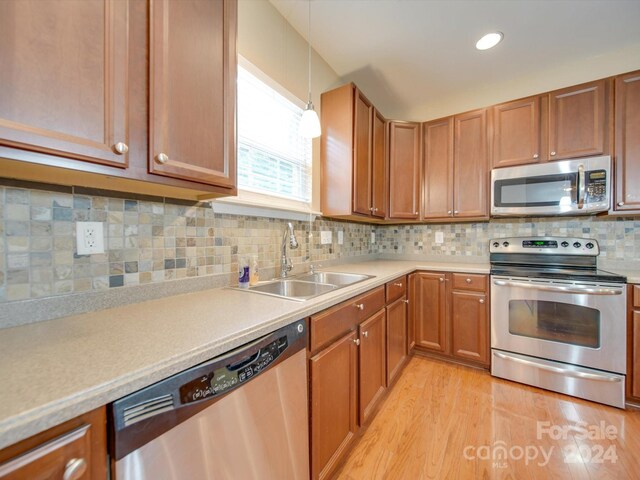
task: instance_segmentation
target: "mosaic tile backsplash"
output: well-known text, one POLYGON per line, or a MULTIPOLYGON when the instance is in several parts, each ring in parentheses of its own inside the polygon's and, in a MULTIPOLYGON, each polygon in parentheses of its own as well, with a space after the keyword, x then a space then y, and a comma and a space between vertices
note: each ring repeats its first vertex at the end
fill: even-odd
MULTIPOLYGON (((236 284, 238 259, 243 256, 257 255, 262 278, 271 278, 279 273, 280 248, 286 220, 215 213, 208 203, 190 205, 164 199, 127 199, 67 191, 60 192, 0 185, 0 302, 4 302, 168 281, 181 278, 219 274, 228 275, 228 284, 236 284), (80 256, 75 253, 75 221, 104 222, 105 254, 80 256)), ((407 254, 431 256, 473 256, 488 257, 489 238, 509 236, 552 235, 596 238, 602 249, 601 258, 609 260, 640 260, 640 218, 581 217, 573 218, 500 219, 485 223, 376 226, 322 219, 293 222, 300 247, 289 252, 296 271, 307 270, 308 264, 372 254, 407 254), (321 230, 333 231, 333 244, 320 245, 321 230), (443 231, 445 243, 435 244, 436 231, 443 231), (344 231, 344 243, 338 246, 336 233, 344 231), (376 243, 371 243, 371 232, 376 233, 376 243)))

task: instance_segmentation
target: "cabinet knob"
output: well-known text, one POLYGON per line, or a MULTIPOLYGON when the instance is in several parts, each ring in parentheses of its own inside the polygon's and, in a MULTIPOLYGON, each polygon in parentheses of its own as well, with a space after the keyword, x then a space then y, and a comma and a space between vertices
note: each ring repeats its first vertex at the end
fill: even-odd
POLYGON ((550 154, 551 156, 555 156, 557 154, 555 153, 557 152, 554 151, 550 152, 550 154))
POLYGON ((363 337, 367 338, 368 336, 368 331, 363 331, 362 333, 363 337))
POLYGON ((450 209, 447 213, 449 215, 451 215, 453 213, 450 209))
POLYGON ((464 281, 468 284, 472 283, 471 282, 471 279, 469 278, 468 278, 464 281))
POLYGON ((73 458, 66 464, 65 469, 63 475, 63 480, 77 480, 81 478, 86 472, 87 468, 87 461, 83 458, 73 458))
POLYGON ((534 159, 538 159, 539 158, 539 154, 535 153, 533 156, 534 159))
POLYGON ((169 158, 166 154, 162 153, 159 153, 155 158, 156 163, 161 164, 165 164, 168 162, 169 158))
POLYGON ((401 287, 404 285, 400 282, 396 282, 395 284, 394 282, 394 286, 401 287))
POLYGON ((458 210, 454 210, 454 214, 456 215, 460 212, 458 210))
POLYGON ((124 154, 128 152, 128 145, 122 142, 117 142, 113 147, 113 148, 117 154, 124 154))
POLYGON ((404 303, 409 304, 409 300, 407 299, 403 300, 404 303))
POLYGON ((618 202, 617 205, 620 206, 624 206, 625 204, 625 202, 618 202))
POLYGON ((359 339, 354 339, 353 341, 358 347, 360 344, 360 339, 358 338, 359 339))
POLYGON ((484 304, 485 300, 483 299, 479 299, 479 303, 482 304, 484 304))
POLYGON ((369 209, 371 213, 372 212, 374 211, 374 207, 370 207, 369 209))
POLYGON ((378 210, 378 208, 374 208, 374 210, 372 211, 377 212, 378 210))
POLYGON ((364 304, 355 304, 355 307, 360 310, 364 310, 364 304))
POLYGON ((439 280, 441 283, 444 282, 444 278, 440 277, 439 280))
POLYGON ((416 211, 413 213, 417 216, 420 214, 418 213, 420 212, 416 211))

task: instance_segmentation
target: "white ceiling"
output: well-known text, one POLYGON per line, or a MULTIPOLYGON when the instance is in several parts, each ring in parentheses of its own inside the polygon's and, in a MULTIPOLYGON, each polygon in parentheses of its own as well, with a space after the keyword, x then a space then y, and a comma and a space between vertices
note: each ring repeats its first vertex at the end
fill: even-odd
MULTIPOLYGON (((312 0, 312 46, 344 80, 355 82, 387 117, 411 120, 424 120, 618 73, 640 67, 640 0, 312 0), (493 49, 482 52, 475 50, 475 42, 484 34, 492 31, 504 32, 504 41, 493 49)), ((307 35, 307 2, 303 0, 269 0, 305 39, 307 35)))

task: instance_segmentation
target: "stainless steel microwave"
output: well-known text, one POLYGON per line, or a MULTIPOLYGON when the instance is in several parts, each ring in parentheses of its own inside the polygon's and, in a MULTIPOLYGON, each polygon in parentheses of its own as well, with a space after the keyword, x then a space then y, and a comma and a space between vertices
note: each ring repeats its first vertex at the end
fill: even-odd
POLYGON ((539 164, 495 169, 491 170, 491 212, 492 216, 563 215, 585 215, 606 211, 610 208, 611 188, 611 160, 609 155, 571 160, 550 162, 539 164))

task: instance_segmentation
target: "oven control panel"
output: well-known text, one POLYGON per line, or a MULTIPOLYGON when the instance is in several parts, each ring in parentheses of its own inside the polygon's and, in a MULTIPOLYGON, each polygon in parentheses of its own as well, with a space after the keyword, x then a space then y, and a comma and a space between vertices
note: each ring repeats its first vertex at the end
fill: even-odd
POLYGON ((585 238, 561 237, 509 237, 505 238, 492 239, 490 242, 490 253, 516 253, 539 254, 576 255, 595 256, 599 255, 599 246, 596 240, 585 238))

